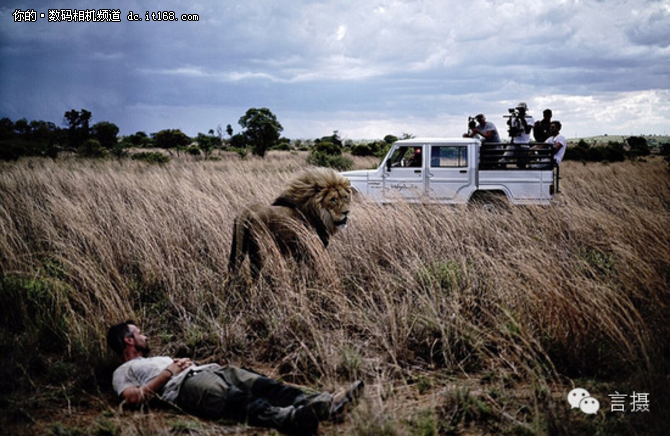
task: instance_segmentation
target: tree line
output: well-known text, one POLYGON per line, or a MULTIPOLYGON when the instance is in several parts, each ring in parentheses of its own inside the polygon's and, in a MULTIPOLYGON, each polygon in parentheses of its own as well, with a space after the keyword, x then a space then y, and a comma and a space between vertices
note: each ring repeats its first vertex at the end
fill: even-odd
MULTIPOLYGON (((224 148, 236 151, 243 157, 250 151, 254 155, 264 157, 270 149, 287 150, 298 149, 311 151, 307 162, 315 165, 332 167, 341 170, 351 169, 353 162, 342 153, 346 151, 355 156, 374 156, 383 157, 391 145, 399 139, 413 138, 411 134, 403 134, 401 138, 391 135, 386 136, 381 140, 355 144, 351 141, 343 142, 336 130, 330 135, 308 141, 291 140, 280 135, 284 128, 269 108, 251 108, 238 120, 241 130, 236 134, 229 123, 224 130, 221 126, 204 133, 198 133, 193 139, 178 129, 165 129, 149 135, 142 131, 119 138, 119 128, 113 123, 104 121, 92 124, 92 113, 86 109, 66 111, 63 116, 63 128, 49 121, 28 121, 24 118, 16 121, 6 118, 0 119, 0 160, 15 160, 25 156, 38 156, 56 158, 61 153, 73 154, 81 157, 96 158, 111 156, 119 158, 128 156, 130 149, 146 149, 157 148, 166 150, 171 154, 184 152, 209 158, 214 150, 224 148)), ((625 139, 625 143, 611 142, 605 145, 589 144, 583 140, 566 151, 565 160, 614 162, 644 157, 652 153, 645 137, 630 137, 625 139)), ((169 162, 169 157, 161 153, 141 152, 131 156, 153 162, 169 162)), ((670 164, 670 144, 660 144, 660 152, 670 164)))
MULTIPOLYGON (((206 133, 199 133, 193 138, 178 129, 166 129, 150 134, 140 131, 119 138, 119 128, 112 122, 104 121, 92 124, 93 113, 85 109, 78 110, 72 109, 63 114, 62 128, 52 122, 39 120, 29 122, 26 118, 14 121, 6 117, 0 120, 0 160, 9 161, 25 157, 45 157, 56 158, 61 154, 90 158, 114 157, 121 158, 128 156, 154 163, 164 163, 171 159, 164 154, 148 151, 128 152, 132 149, 166 149, 169 155, 185 153, 210 157, 215 149, 234 150, 243 157, 250 153, 264 158, 268 150, 299 150, 310 151, 308 162, 315 165, 332 167, 341 170, 353 168, 353 161, 342 152, 347 151, 356 156, 384 156, 389 147, 399 138, 389 134, 382 140, 356 144, 341 139, 338 132, 312 140, 291 140, 280 135, 284 128, 269 108, 251 108, 238 120, 241 130, 235 133, 229 123, 224 130, 219 124, 216 130, 211 129, 206 133)), ((402 139, 409 138, 413 135, 403 134, 402 139)))
MULTIPOLYGON (((564 160, 574 160, 588 162, 620 162, 626 159, 638 159, 651 155, 651 149, 646 138, 639 136, 633 136, 624 139, 624 142, 608 141, 607 144, 588 144, 583 138, 574 146, 567 148, 564 160)), ((662 146, 662 153, 665 148, 662 146)))
POLYGON ((7 117, 0 119, 0 160, 14 160, 26 156, 39 156, 55 158, 61 153, 73 154, 83 157, 127 156, 130 148, 159 148, 178 153, 185 152, 204 154, 207 158, 214 149, 226 146, 242 149, 249 148, 254 155, 264 156, 269 149, 289 140, 280 136, 283 128, 273 113, 267 108, 251 108, 238 120, 242 130, 235 135, 231 125, 226 126, 225 132, 220 126, 215 130, 211 128, 208 133, 198 133, 193 139, 178 129, 165 129, 149 135, 142 131, 126 136, 119 137, 119 127, 112 122, 104 121, 92 124, 92 112, 85 109, 66 111, 63 116, 63 128, 52 122, 39 120, 29 122, 26 118, 13 121, 7 117))

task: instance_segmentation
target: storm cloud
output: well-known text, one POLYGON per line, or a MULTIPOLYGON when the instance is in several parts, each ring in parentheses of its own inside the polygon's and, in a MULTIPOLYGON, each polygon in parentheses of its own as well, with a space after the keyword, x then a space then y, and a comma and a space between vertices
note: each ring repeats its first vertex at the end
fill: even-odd
POLYGON ((93 121, 111 121, 119 126, 122 134, 178 127, 191 136, 228 123, 238 130, 237 120, 251 107, 269 107, 277 116, 289 138, 322 137, 337 129, 344 138, 380 138, 387 134, 411 133, 418 136, 461 136, 468 117, 482 111, 501 128, 507 109, 524 100, 537 119, 547 106, 562 123, 568 137, 604 134, 667 134, 670 111, 670 1, 573 0, 533 2, 515 0, 431 1, 326 1, 290 0, 203 1, 193 4, 175 1, 161 2, 161 11, 174 11, 177 18, 184 14, 197 14, 198 21, 145 21, 145 12, 158 12, 140 1, 112 0, 103 7, 120 11, 120 22, 49 22, 48 10, 92 8, 89 1, 16 1, 0 10, 0 117, 38 119, 61 123, 64 111, 84 108, 93 112, 93 121), (15 22, 15 11, 36 10, 37 22, 15 22), (143 21, 128 21, 128 12, 136 12, 143 21))

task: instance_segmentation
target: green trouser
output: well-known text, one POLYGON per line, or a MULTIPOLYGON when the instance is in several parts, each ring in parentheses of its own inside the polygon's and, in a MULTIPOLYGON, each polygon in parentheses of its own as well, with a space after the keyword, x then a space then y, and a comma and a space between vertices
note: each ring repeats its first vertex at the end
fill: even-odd
POLYGON ((291 415, 294 409, 306 403, 311 396, 307 396, 299 389, 276 381, 251 371, 233 367, 217 367, 189 374, 182 383, 177 400, 177 405, 188 413, 210 419, 226 419, 244 422, 254 426, 267 427, 281 429, 290 424, 291 415))

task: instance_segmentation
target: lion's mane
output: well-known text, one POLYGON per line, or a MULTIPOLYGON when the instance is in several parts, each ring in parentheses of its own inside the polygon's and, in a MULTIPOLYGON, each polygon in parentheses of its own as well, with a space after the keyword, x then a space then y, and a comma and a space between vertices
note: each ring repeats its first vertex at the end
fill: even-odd
POLYGON ((347 225, 352 189, 349 181, 331 169, 316 168, 307 171, 290 181, 288 186, 274 201, 271 206, 256 204, 247 207, 235 218, 229 264, 229 271, 234 274, 238 271, 247 254, 250 258, 252 273, 255 277, 263 266, 261 238, 270 236, 282 254, 301 260, 307 252, 305 248, 305 231, 316 233, 325 248, 329 245, 329 238, 347 225))

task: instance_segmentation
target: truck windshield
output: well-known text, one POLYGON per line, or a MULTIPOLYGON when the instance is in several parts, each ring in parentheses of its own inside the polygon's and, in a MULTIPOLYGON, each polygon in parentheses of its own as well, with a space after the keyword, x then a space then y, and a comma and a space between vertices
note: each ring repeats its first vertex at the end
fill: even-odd
POLYGON ((396 149, 390 159, 390 167, 422 167, 422 146, 401 146, 396 149))

